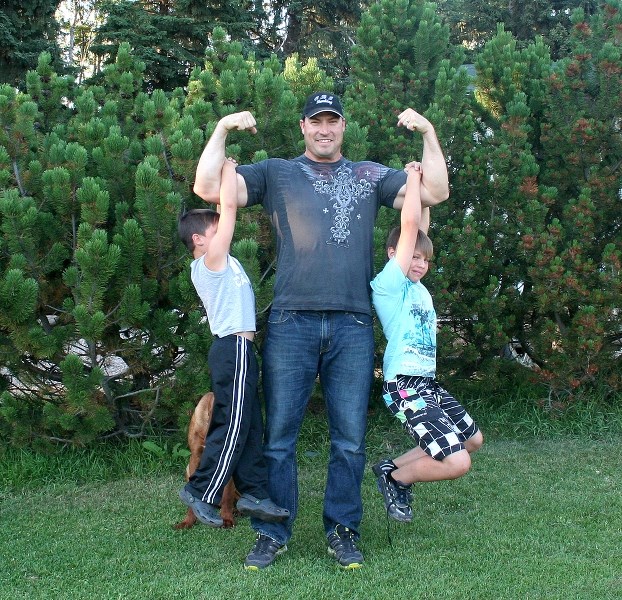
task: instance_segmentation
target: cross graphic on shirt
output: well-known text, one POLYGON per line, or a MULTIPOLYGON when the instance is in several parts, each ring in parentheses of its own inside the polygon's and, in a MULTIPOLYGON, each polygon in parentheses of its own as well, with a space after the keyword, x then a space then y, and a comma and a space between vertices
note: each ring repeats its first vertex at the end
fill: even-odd
POLYGON ((348 248, 348 242, 350 219, 350 214, 354 209, 357 203, 371 194, 372 190, 372 183, 363 179, 357 180, 353 174, 351 169, 346 166, 341 166, 329 180, 318 180, 314 181, 314 187, 317 192, 323 194, 328 194, 334 210, 333 225, 330 230, 332 235, 325 243, 348 248))

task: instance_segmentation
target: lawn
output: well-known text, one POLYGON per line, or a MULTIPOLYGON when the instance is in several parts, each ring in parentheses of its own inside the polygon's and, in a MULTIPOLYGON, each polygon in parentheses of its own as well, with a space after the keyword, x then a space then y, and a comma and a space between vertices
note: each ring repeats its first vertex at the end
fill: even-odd
MULTIPOLYGON (((346 573, 328 556, 321 523, 321 507, 328 443, 321 415, 309 416, 300 446, 301 509, 288 552, 262 572, 245 572, 241 564, 254 539, 247 519, 241 519, 234 530, 215 530, 199 525, 189 531, 174 531, 170 526, 186 512, 177 497, 183 470, 182 459, 154 460, 140 446, 117 456, 114 477, 97 453, 82 453, 79 458, 36 457, 28 453, 7 453, 3 458, 3 483, 0 489, 0 599, 264 599, 423 599, 427 600, 610 599, 622 597, 622 496, 618 488, 622 477, 622 436, 611 432, 594 440, 570 433, 540 436, 490 434, 467 476, 457 481, 418 485, 415 489, 413 524, 388 523, 371 472, 366 473, 363 490, 365 511, 361 546, 366 560, 363 569, 346 573), (30 477, 33 485, 24 485, 20 477, 30 477)), ((408 440, 396 424, 378 414, 370 419, 369 460, 407 448, 408 440)))

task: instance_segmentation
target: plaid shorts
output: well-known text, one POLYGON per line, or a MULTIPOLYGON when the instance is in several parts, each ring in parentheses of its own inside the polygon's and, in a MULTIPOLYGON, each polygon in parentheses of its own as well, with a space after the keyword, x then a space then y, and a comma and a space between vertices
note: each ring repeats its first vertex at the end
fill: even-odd
POLYGON ((392 414, 402 422, 406 430, 415 440, 418 446, 433 458, 440 460, 456 452, 465 449, 464 442, 477 433, 478 427, 462 405, 432 378, 427 377, 398 375, 396 379, 383 382, 383 399, 392 414))

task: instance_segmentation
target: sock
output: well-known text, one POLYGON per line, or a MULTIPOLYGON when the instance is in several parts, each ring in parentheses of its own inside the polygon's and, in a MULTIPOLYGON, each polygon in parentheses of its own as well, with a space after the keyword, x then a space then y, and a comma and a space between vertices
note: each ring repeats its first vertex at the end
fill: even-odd
POLYGON ((386 473, 387 480, 392 483, 398 487, 403 488, 408 488, 411 486, 408 484, 406 484, 398 480, 397 480, 393 478, 392 471, 386 473))
POLYGON ((388 474, 397 469, 398 468, 395 464, 391 459, 385 459, 380 463, 380 467, 383 473, 388 474))

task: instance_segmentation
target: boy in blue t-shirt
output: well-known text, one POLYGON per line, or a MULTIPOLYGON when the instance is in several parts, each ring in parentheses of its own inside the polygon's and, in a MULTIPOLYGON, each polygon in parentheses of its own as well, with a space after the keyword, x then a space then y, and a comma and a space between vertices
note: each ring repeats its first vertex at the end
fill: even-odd
POLYGON ((254 293, 249 279, 239 261, 229 254, 235 226, 237 199, 235 165, 233 161, 225 161, 222 172, 220 199, 221 214, 209 209, 197 209, 186 212, 179 220, 178 231, 181 238, 194 257, 191 267, 191 279, 205 307, 210 329, 215 338, 210 347, 208 358, 214 396, 212 418, 199 465, 179 494, 183 503, 190 507, 199 521, 210 526, 219 527, 223 524, 218 508, 225 485, 231 477, 241 495, 236 507, 242 512, 269 522, 284 520, 289 517, 289 511, 276 505, 267 495, 267 469, 262 451, 263 424, 257 388, 259 371, 258 364, 252 345, 256 329, 254 293))
POLYGON ((401 214, 401 225, 390 233, 386 244, 389 261, 371 283, 373 303, 387 339, 383 368, 384 375, 383 398, 391 413, 397 417, 417 443, 417 447, 394 459, 383 459, 372 467, 389 516, 398 521, 408 522, 412 520, 411 489, 414 482, 454 479, 463 475, 471 468, 470 454, 483 444, 482 433, 463 407, 435 381, 436 361, 436 316, 431 295, 420 281, 428 271, 428 264, 433 252, 432 242, 419 227, 422 220, 427 224, 427 212, 423 220, 420 199, 421 169, 419 163, 409 163, 406 168, 408 174, 405 199, 401 214))

